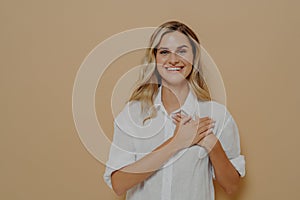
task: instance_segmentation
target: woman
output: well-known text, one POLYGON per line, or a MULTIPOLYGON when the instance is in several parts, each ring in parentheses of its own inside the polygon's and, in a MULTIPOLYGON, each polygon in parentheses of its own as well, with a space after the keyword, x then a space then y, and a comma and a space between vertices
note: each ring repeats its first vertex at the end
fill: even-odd
POLYGON ((240 178, 245 175, 245 165, 244 156, 240 155, 239 133, 235 122, 226 107, 210 99, 208 88, 205 84, 200 66, 200 43, 195 33, 188 27, 182 23, 175 21, 169 21, 158 27, 151 37, 150 46, 146 53, 144 65, 137 85, 125 107, 114 121, 114 137, 104 178, 108 185, 119 195, 127 193, 126 197, 131 200, 144 199, 192 200, 197 199, 209 200, 214 199, 213 179, 215 179, 228 194, 234 193, 237 189, 240 178))

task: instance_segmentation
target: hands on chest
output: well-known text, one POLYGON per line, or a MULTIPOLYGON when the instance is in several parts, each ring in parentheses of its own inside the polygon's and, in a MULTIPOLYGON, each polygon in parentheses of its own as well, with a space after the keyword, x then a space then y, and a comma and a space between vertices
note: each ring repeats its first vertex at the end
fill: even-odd
POLYGON ((180 113, 176 113, 178 114, 173 115, 173 121, 176 125, 175 132, 173 138, 174 142, 181 148, 186 148, 195 145, 199 145, 203 147, 208 150, 211 149, 210 144, 211 144, 210 140, 215 140, 215 137, 212 131, 215 125, 215 121, 209 117, 205 117, 201 118, 197 117, 194 119, 190 116, 185 115, 180 113))

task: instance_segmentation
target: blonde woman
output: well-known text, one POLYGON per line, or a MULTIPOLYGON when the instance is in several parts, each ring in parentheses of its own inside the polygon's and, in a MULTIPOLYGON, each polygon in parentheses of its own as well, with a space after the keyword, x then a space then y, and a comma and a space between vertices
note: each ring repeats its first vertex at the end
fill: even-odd
POLYGON ((146 53, 145 62, 135 89, 131 95, 130 100, 114 121, 114 136, 104 177, 108 185, 119 195, 126 194, 127 200, 214 200, 214 192, 213 179, 215 179, 228 194, 236 193, 241 177, 245 176, 245 163, 244 156, 240 154, 240 145, 238 129, 234 120, 225 106, 214 101, 210 97, 209 91, 204 81, 200 64, 200 43, 195 33, 186 25, 177 21, 169 21, 158 27, 151 37, 149 48, 146 53))

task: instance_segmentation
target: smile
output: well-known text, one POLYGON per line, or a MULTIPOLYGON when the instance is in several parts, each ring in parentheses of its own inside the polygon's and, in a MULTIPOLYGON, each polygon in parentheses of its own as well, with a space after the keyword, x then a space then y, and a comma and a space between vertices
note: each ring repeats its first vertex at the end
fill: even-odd
POLYGON ((166 70, 171 71, 179 71, 184 68, 183 66, 179 67, 171 66, 173 67, 166 67, 166 70))

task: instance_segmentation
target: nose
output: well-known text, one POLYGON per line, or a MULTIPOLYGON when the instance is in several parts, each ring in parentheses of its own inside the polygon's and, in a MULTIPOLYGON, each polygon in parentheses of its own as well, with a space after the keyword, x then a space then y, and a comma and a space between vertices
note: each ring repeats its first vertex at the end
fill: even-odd
POLYGON ((179 62, 178 55, 176 53, 172 52, 171 51, 169 58, 169 63, 173 65, 177 64, 179 62))

